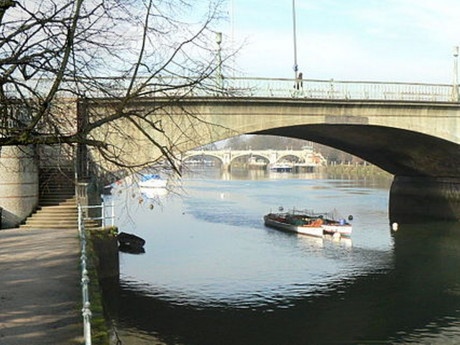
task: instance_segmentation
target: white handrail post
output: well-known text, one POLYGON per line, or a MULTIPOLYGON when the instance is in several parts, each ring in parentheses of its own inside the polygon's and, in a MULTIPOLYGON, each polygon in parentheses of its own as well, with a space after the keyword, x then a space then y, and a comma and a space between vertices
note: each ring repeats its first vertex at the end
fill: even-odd
POLYGON ((104 199, 102 199, 101 206, 101 212, 102 224, 102 228, 105 228, 106 224, 105 219, 106 216, 105 211, 105 204, 104 199))
POLYGON ((115 207, 114 200, 112 200, 111 207, 111 226, 113 227, 115 223, 115 207))
POLYGON ((84 321, 84 335, 85 345, 90 345, 92 344, 91 333, 91 325, 90 320, 92 315, 89 306, 89 301, 88 304, 85 304, 82 310, 82 313, 84 321))
POLYGON ((457 45, 453 50, 454 63, 453 68, 453 79, 452 92, 451 99, 454 103, 459 101, 459 95, 458 74, 458 62, 459 48, 457 45))
POLYGON ((86 243, 86 237, 84 224, 83 208, 79 201, 77 208, 78 210, 78 229, 80 238, 81 246, 81 258, 80 256, 82 274, 81 278, 82 292, 82 302, 83 306, 82 310, 83 325, 83 329, 85 345, 92 345, 91 334, 91 315, 89 296, 89 281, 90 281, 87 268, 86 243))
POLYGON ((82 208, 80 203, 79 202, 77 207, 78 209, 78 228, 80 239, 82 236, 82 208))

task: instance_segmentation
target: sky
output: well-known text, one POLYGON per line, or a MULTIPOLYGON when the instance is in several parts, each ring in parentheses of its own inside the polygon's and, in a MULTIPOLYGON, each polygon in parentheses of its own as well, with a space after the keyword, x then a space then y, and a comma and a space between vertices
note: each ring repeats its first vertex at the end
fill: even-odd
MULTIPOLYGON (((296 15, 297 59, 299 68, 305 79, 318 79, 417 82, 452 84, 454 59, 452 49, 460 44, 460 0, 295 0, 296 15)), ((241 46, 234 61, 228 63, 237 70, 236 76, 286 78, 294 78, 294 52, 292 0, 227 0, 228 19, 220 24, 219 30, 223 33, 223 52, 228 51, 237 46, 241 46)))

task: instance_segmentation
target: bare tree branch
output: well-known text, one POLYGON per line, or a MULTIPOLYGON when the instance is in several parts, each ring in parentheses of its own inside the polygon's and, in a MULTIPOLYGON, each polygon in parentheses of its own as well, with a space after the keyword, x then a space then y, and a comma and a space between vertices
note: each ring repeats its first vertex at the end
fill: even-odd
POLYGON ((221 0, 209 0, 209 9, 191 0, 167 0, 159 2, 152 0, 32 0, 23 1, 0 0, 0 145, 86 145, 95 158, 120 168, 135 170, 164 160, 177 170, 175 156, 179 148, 188 142, 196 142, 201 134, 194 126, 198 123, 201 129, 214 126, 182 105, 187 98, 216 88, 215 82, 209 80, 216 71, 213 24, 220 19, 221 0), (129 151, 149 144, 159 157, 146 158, 144 162, 130 160, 129 151), (149 100, 151 105, 148 109, 140 105, 139 100, 149 100), (181 116, 171 113, 171 108, 181 112, 181 116), (120 138, 117 145, 113 138, 120 138))

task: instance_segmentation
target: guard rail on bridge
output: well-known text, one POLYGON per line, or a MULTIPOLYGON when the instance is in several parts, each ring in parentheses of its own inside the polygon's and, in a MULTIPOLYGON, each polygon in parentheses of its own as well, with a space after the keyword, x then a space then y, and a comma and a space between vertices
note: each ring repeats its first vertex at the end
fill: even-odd
POLYGON ((448 102, 452 101, 453 86, 445 84, 435 84, 388 82, 346 81, 303 79, 305 80, 283 79, 259 78, 230 78, 225 85, 224 90, 243 97, 270 97, 320 99, 357 100, 389 100, 412 101, 425 101, 448 102))
MULTIPOLYGON (((268 97, 281 98, 330 99, 343 100, 371 100, 449 102, 459 102, 458 85, 396 82, 356 81, 349 81, 309 79, 300 80, 285 78, 262 78, 228 77, 221 79, 206 78, 196 83, 201 78, 170 77, 141 77, 136 80, 133 90, 141 90, 138 96, 145 97, 179 96, 202 97, 222 97, 229 98, 233 97, 264 98, 268 97)), ((131 79, 107 77, 77 81, 79 82, 65 81, 62 86, 61 97, 74 97, 81 94, 81 90, 85 90, 86 97, 95 98, 118 98, 127 90, 131 79), (89 91, 87 85, 92 85, 89 91)), ((27 85, 30 89, 47 91, 53 80, 31 80, 27 81, 27 85)), ((18 90, 11 88, 9 93, 12 97, 18 90)))

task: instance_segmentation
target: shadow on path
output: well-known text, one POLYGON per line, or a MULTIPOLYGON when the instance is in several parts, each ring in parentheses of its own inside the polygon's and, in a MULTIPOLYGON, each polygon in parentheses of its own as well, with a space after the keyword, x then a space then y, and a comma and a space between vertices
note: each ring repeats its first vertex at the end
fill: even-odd
POLYGON ((82 340, 82 330, 81 317, 79 309, 81 300, 79 262, 79 245, 78 234, 76 230, 35 230, 9 229, 11 230, 0 230, 0 345, 44 344, 80 344, 82 340))

